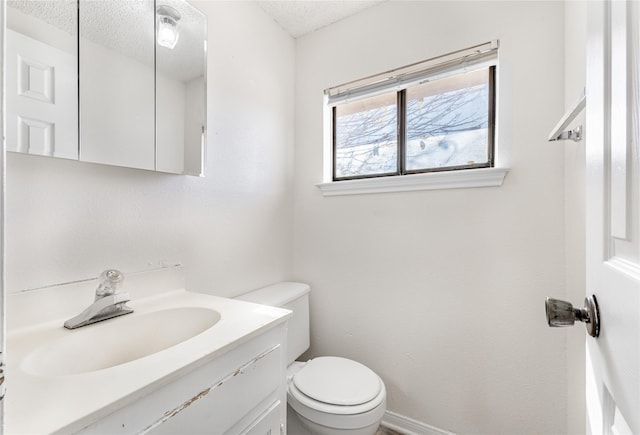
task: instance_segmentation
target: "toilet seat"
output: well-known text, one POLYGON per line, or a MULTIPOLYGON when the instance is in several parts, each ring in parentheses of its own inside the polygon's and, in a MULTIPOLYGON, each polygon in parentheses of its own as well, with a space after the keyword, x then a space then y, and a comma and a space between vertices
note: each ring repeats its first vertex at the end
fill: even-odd
POLYGON ((385 400, 386 392, 383 388, 379 394, 372 401, 357 405, 341 405, 329 404, 312 399, 303 393, 296 387, 294 383, 291 383, 288 390, 289 396, 293 398, 302 405, 306 407, 325 414, 338 415, 350 415, 366 413, 376 407, 385 400))
POLYGON ((321 357, 312 360, 293 376, 288 388, 288 403, 297 413, 311 421, 324 426, 343 429, 353 429, 367 426, 381 418, 386 408, 386 392, 384 384, 380 378, 366 366, 351 360, 335 357, 321 357), (338 384, 336 396, 331 394, 330 386, 334 387, 338 384), (345 372, 334 371, 338 366, 347 368, 345 372), (356 403, 352 405, 336 403, 343 402, 356 403), (312 396, 321 397, 322 401, 312 396), (300 386, 306 390, 301 390, 300 386))
POLYGON ((319 357, 311 360, 293 377, 293 383, 299 392, 312 399, 330 405, 353 406, 365 404, 376 398, 380 392, 382 382, 374 372, 360 363, 349 359, 338 357, 319 357))
POLYGON ((322 426, 338 429, 359 429, 370 425, 381 420, 386 410, 386 392, 383 383, 381 391, 374 401, 362 405, 354 406, 328 405, 321 402, 311 400, 298 391, 296 387, 291 383, 288 390, 287 399, 287 403, 299 416, 322 426))

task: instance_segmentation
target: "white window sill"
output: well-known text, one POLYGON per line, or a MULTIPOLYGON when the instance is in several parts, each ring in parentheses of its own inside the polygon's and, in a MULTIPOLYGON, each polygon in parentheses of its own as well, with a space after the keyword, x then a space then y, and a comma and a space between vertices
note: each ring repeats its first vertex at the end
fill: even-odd
POLYGON ((322 192, 324 196, 350 195, 410 191, 486 187, 501 186, 509 168, 481 168, 464 170, 437 172, 397 176, 393 176, 321 183, 316 185, 322 192))

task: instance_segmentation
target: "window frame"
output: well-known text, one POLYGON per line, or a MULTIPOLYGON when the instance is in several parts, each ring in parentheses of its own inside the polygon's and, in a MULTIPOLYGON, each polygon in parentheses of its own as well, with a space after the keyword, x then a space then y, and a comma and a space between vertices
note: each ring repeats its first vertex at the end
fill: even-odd
MULTIPOLYGON (((407 125, 407 110, 406 91, 417 84, 407 85, 395 90, 396 94, 397 126, 397 138, 396 142, 397 152, 396 172, 341 176, 336 176, 337 162, 337 107, 341 104, 335 104, 330 107, 331 111, 331 178, 332 182, 337 182, 385 177, 396 177, 416 174, 486 168, 493 168, 495 164, 495 146, 496 90, 496 68, 497 62, 492 62, 491 64, 476 68, 478 70, 486 68, 488 73, 487 136, 487 161, 473 164, 415 169, 407 170, 406 165, 406 149, 407 139, 406 135, 407 125)), ((466 72, 463 67, 458 69, 452 69, 446 77, 454 77, 466 72)), ((427 71, 423 76, 423 80, 431 76, 427 71)), ((395 89, 391 85, 387 91, 391 93, 395 89)), ((366 98, 372 95, 363 94, 360 98, 366 98)), ((382 87, 382 91, 377 93, 386 93, 382 87)))
POLYGON ((403 133, 401 131, 401 122, 400 118, 401 114, 400 105, 401 105, 400 92, 396 92, 396 106, 397 116, 396 147, 398 148, 397 156, 396 171, 387 173, 366 174, 362 175, 341 177, 336 177, 337 161, 337 152, 336 148, 337 138, 336 128, 337 120, 337 105, 331 106, 332 116, 331 128, 332 134, 332 148, 331 152, 332 156, 332 181, 336 182, 338 181, 358 179, 372 178, 394 176, 398 176, 401 167, 401 163, 400 159, 404 157, 404 152, 400 153, 400 138, 403 133))
MULTIPOLYGON (((326 89, 324 99, 323 181, 316 184, 324 196, 439 189, 501 186, 509 169, 505 164, 507 159, 500 150, 505 145, 499 146, 499 83, 498 40, 488 42, 402 67, 326 89), (479 70, 485 68, 489 69, 489 85, 488 136, 489 140, 487 162, 475 164, 399 171, 405 167, 405 143, 406 137, 404 113, 398 115, 398 135, 402 142, 398 144, 398 170, 392 173, 382 174, 368 174, 355 176, 335 177, 336 159, 335 107, 340 104, 390 92, 394 92, 406 100, 404 90, 418 84, 428 78, 432 80, 454 76, 465 71, 479 70)), ((407 101, 401 101, 402 107, 407 101)))

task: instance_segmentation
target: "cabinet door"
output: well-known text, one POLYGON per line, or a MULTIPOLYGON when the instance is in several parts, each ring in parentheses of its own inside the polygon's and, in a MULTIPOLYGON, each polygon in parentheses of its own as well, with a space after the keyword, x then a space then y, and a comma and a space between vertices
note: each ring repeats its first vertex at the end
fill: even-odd
POLYGON ((94 1, 80 0, 79 5, 80 142, 80 160, 84 161, 151 170, 155 169, 155 10, 154 0, 124 0, 94 1))
MULTIPOLYGON (((286 400, 286 368, 284 342, 286 338, 286 324, 280 324, 269 331, 223 354, 190 372, 184 373, 163 386, 158 386, 141 396, 132 395, 119 404, 120 408, 76 433, 81 434, 98 434, 123 435, 152 433, 156 435, 197 434, 213 434, 218 435, 226 433, 237 435, 248 429, 263 416, 279 416, 279 422, 285 424, 285 406, 272 406, 277 402, 284 404, 286 400)), ((279 427, 274 421, 271 426, 279 427)))
POLYGON ((284 427, 281 421, 281 413, 282 407, 287 406, 279 400, 277 400, 262 414, 241 434, 244 435, 278 435, 283 434, 284 427))
POLYGON ((228 374, 218 382, 201 390, 190 399, 167 414, 168 418, 150 432, 156 435, 174 435, 180 433, 207 433, 218 434, 225 433, 234 425, 244 417, 252 413, 262 411, 260 404, 267 398, 276 395, 280 382, 281 347, 277 346, 258 356, 228 374))

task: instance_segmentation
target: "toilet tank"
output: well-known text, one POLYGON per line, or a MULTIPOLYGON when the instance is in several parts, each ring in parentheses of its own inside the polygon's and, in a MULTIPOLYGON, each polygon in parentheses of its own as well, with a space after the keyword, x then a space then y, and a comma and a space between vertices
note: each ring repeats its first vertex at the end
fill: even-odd
POLYGON ((294 315, 288 320, 287 337, 287 366, 294 361, 308 349, 310 344, 309 321, 309 298, 310 286, 304 283, 290 282, 282 282, 255 290, 236 297, 236 299, 291 310, 294 315))

